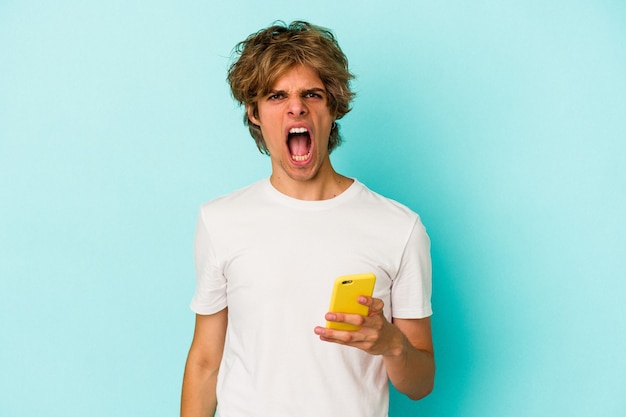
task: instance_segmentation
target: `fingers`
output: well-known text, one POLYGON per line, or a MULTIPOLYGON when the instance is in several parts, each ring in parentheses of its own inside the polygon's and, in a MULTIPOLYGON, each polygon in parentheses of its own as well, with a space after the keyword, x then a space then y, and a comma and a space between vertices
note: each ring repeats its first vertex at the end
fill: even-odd
POLYGON ((358 331, 352 331, 336 330, 318 326, 315 329, 315 333, 319 336, 320 340, 327 342, 356 347, 370 353, 375 354, 379 353, 376 347, 378 344, 381 336, 380 332, 367 328, 363 328, 358 331))
POLYGON ((356 331, 332 329, 319 326, 314 330, 321 340, 343 344, 353 344, 374 341, 377 339, 378 332, 372 331, 370 329, 364 328, 356 331))
POLYGON ((315 328, 315 333, 319 336, 322 341, 332 342, 342 344, 347 344, 353 341, 354 337, 353 332, 349 331, 340 331, 319 326, 315 328))
POLYGON ((369 307, 369 316, 371 316, 379 313, 383 310, 384 306, 384 302, 380 299, 366 296, 359 296, 357 300, 360 304, 364 305, 369 307))
POLYGON ((389 327, 392 326, 383 313, 384 303, 381 299, 364 296, 359 296, 358 302, 369 307, 369 313, 366 317, 355 314, 351 314, 338 312, 328 312, 325 316, 326 320, 331 322, 344 323, 359 326, 359 330, 352 331, 331 329, 319 326, 314 329, 315 334, 323 341, 356 347, 371 354, 382 354, 386 351, 389 340, 389 327))
POLYGON ((326 313, 325 318, 328 321, 333 322, 344 323, 360 327, 372 327, 376 328, 379 327, 379 320, 376 319, 372 320, 372 318, 377 317, 384 320, 383 313, 384 303, 381 299, 364 296, 358 296, 357 301, 363 305, 369 307, 369 312, 367 316, 362 316, 357 314, 353 314, 338 312, 330 312, 326 313))
POLYGON ((340 313, 340 312, 334 313, 336 312, 330 312, 325 314, 325 318, 327 321, 341 323, 349 324, 361 327, 365 321, 365 317, 357 314, 340 313))
POLYGON ((382 311, 385 303, 382 300, 370 297, 360 296, 358 302, 369 307, 369 312, 368 316, 338 312, 329 312, 325 314, 325 319, 330 322, 348 324, 356 327, 359 330, 336 330, 320 327, 315 329, 315 333, 326 338, 347 343, 352 342, 356 340, 361 341, 371 338, 372 334, 376 335, 382 328, 386 320, 383 316, 382 311), (353 333, 359 333, 357 336, 353 333))

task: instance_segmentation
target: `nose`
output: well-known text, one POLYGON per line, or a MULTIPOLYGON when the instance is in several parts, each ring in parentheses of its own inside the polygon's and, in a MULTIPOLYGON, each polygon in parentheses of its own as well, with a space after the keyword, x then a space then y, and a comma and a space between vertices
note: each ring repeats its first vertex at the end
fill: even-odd
POLYGON ((296 116, 304 116, 307 112, 307 108, 303 98, 301 97, 293 97, 288 100, 287 105, 287 110, 289 115, 296 116))

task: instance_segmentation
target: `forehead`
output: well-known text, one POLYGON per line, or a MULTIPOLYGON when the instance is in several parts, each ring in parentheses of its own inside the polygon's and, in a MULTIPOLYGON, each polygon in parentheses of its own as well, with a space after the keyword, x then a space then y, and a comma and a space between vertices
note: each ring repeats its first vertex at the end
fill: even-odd
POLYGON ((295 90, 315 88, 325 89, 324 84, 320 78, 318 72, 310 66, 296 65, 288 68, 279 75, 276 78, 270 87, 273 90, 295 90))

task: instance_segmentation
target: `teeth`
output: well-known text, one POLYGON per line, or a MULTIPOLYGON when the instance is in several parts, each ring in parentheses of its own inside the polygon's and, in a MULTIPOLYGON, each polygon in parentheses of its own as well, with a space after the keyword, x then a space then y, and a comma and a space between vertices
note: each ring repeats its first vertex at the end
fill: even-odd
POLYGON ((310 152, 305 155, 291 155, 292 160, 300 162, 300 161, 304 161, 310 157, 310 152))
POLYGON ((291 128, 289 131, 290 134, 296 134, 307 133, 308 131, 306 128, 302 127, 298 128, 291 128))

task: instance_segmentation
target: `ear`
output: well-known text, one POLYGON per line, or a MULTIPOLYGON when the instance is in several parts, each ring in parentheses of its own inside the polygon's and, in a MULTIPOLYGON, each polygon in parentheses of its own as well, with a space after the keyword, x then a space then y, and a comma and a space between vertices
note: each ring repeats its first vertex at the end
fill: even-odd
POLYGON ((252 106, 248 105, 246 105, 246 110, 249 121, 258 126, 260 126, 260 121, 257 116, 255 116, 252 106))

